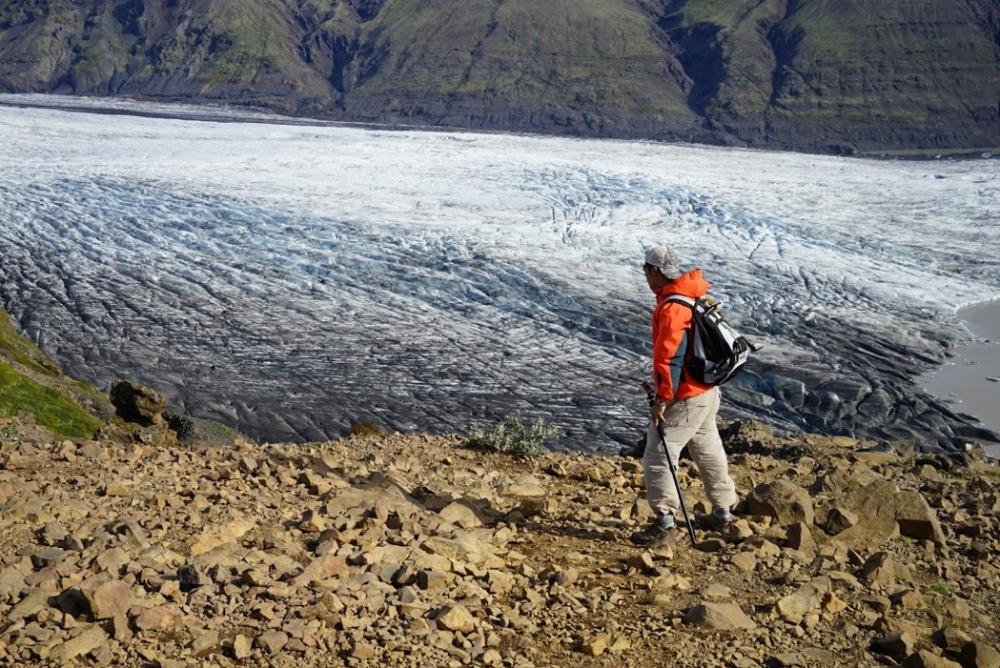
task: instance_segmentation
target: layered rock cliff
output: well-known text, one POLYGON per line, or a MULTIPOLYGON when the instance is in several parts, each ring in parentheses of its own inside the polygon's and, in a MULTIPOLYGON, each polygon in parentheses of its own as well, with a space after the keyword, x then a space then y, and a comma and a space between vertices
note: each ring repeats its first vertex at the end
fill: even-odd
POLYGON ((994 147, 1000 145, 1000 11, 991 0, 934 0, 836 3, 823 0, 612 0, 531 2, 527 0, 267 0, 174 0, 160 4, 138 0, 9 0, 0 4, 0 91, 49 92, 228 102, 346 120, 601 136, 703 141, 841 152, 994 147))

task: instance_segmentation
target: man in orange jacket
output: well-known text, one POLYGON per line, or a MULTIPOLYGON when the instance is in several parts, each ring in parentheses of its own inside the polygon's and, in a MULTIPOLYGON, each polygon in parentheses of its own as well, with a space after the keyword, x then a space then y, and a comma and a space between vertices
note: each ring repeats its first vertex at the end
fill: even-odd
POLYGON ((643 460, 647 498, 656 517, 649 527, 633 536, 633 542, 650 547, 671 540, 672 531, 676 528, 675 515, 680 505, 657 426, 662 427, 670 458, 676 465, 683 449, 688 446, 713 507, 712 520, 717 527, 731 520, 730 509, 738 500, 716 423, 721 394, 718 387, 701 384, 692 378, 685 364, 691 337, 692 311, 687 305, 667 300, 668 295, 677 294, 692 298, 704 297, 710 286, 703 278, 700 268, 682 274, 676 253, 668 246, 657 246, 647 251, 643 268, 648 285, 657 297, 652 317, 653 355, 653 375, 657 396, 652 408, 643 460))

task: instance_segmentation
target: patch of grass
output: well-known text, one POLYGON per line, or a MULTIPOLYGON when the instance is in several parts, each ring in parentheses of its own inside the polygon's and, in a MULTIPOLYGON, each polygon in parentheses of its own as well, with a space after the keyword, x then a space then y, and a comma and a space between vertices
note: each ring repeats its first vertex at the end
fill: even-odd
POLYGON ((517 416, 508 416, 498 425, 489 429, 475 429, 468 436, 467 447, 491 452, 504 453, 519 456, 528 456, 538 454, 544 451, 544 441, 556 438, 558 434, 558 429, 539 420, 529 425, 524 423, 517 416))
POLYGON ((21 375, 8 362, 0 360, 0 416, 13 417, 27 413, 34 414, 36 424, 48 429, 59 436, 70 437, 91 438, 103 422, 86 412, 57 390, 43 386, 21 375))
POLYGON ((951 595, 951 591, 946 582, 942 580, 935 583, 927 587, 928 590, 944 595, 951 595))
POLYGON ((42 351, 20 334, 6 312, 0 309, 0 357, 6 356, 18 363, 32 370, 49 375, 58 375, 59 371, 48 359, 42 351))
POLYGON ((358 423, 351 423, 349 430, 349 434, 353 436, 380 436, 385 434, 386 432, 378 426, 365 422, 358 423))

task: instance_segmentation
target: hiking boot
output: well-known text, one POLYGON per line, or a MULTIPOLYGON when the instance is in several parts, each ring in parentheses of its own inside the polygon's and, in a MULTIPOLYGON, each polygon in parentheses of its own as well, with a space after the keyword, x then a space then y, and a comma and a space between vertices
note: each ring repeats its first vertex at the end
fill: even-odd
POLYGON ((725 507, 721 508, 715 508, 707 519, 709 525, 715 530, 720 532, 726 529, 732 521, 733 517, 729 508, 725 507))
POLYGON ((659 517, 648 525, 644 530, 634 533, 631 537, 631 541, 638 546, 650 549, 665 547, 674 547, 674 533, 676 526, 673 516, 669 515, 665 515, 659 517))

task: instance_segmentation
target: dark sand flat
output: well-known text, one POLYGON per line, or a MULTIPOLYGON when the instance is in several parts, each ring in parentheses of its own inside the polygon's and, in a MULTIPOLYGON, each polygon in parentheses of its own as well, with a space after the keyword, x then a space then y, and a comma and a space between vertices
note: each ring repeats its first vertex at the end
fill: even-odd
MULTIPOLYGON (((945 400, 957 411, 975 416, 988 428, 1000 434, 1000 301, 988 301, 961 309, 958 314, 975 337, 974 341, 956 348, 956 356, 924 378, 927 390, 945 400)), ((994 455, 1000 457, 1000 445, 988 445, 988 450, 994 455)))

